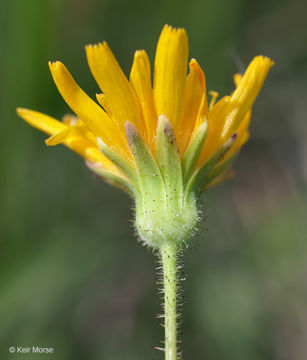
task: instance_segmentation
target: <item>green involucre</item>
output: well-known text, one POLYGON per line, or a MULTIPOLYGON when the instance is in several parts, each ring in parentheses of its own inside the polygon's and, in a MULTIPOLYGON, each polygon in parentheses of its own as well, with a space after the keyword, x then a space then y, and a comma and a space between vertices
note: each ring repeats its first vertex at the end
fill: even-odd
MULTIPOLYGON (((165 116, 161 115, 158 121, 155 157, 146 145, 134 125, 130 123, 125 123, 127 141, 134 161, 134 168, 105 144, 99 141, 100 150, 120 168, 127 180, 110 178, 107 180, 116 181, 131 194, 135 201, 135 225, 139 235, 144 244, 154 248, 160 249, 167 244, 177 247, 190 238, 196 230, 199 217, 197 201, 202 190, 209 180, 211 181, 231 164, 233 157, 225 164, 222 158, 235 142, 235 136, 230 139, 200 167, 196 167, 206 138, 207 124, 201 125, 190 145, 186 154, 181 161, 172 125, 165 116)), ((109 176, 102 172, 102 176, 109 176)))

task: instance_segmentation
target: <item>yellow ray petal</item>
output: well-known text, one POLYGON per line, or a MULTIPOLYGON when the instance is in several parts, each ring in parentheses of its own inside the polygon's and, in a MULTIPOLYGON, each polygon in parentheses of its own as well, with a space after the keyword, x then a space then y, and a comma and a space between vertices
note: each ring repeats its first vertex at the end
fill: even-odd
POLYGON ((202 162, 215 152, 215 151, 226 142, 221 138, 221 132, 224 126, 225 120, 228 116, 232 116, 236 107, 231 103, 229 95, 225 97, 218 101, 213 107, 210 111, 208 117, 208 134, 202 154, 200 160, 202 162))
POLYGON ((60 132, 66 129, 67 125, 49 116, 39 112, 23 108, 17 108, 17 114, 24 120, 32 126, 50 135, 60 132))
POLYGON ((238 150, 248 141, 249 137, 249 129, 251 117, 251 111, 249 111, 245 116, 239 127, 237 131, 237 138, 232 148, 227 153, 225 157, 225 158, 229 157, 232 153, 238 150))
POLYGON ((99 44, 86 46, 86 51, 88 63, 91 71, 100 88, 105 96, 118 127, 119 126, 123 131, 125 122, 128 121, 134 124, 143 135, 144 133, 144 124, 142 120, 142 116, 139 102, 133 88, 124 74, 106 42, 104 42, 99 44))
POLYGON ((207 117, 208 111, 208 106, 206 92, 206 82, 204 73, 195 59, 192 59, 189 64, 190 70, 186 84, 186 91, 182 114, 181 118, 176 127, 175 131, 180 152, 184 152, 185 148, 189 142, 194 129, 199 127, 204 122, 207 117))
POLYGON ((273 66, 274 62, 267 57, 261 56, 256 56, 251 62, 242 78, 239 80, 238 74, 237 77, 238 83, 237 88, 232 96, 232 100, 236 101, 249 109, 257 96, 271 67, 273 66))
POLYGON ((187 70, 188 48, 188 38, 185 29, 175 29, 167 25, 165 25, 160 36, 156 52, 154 74, 154 95, 156 108, 158 116, 164 114, 170 121, 174 128, 175 127, 181 116, 185 91, 187 70))
POLYGON ((72 134, 71 129, 80 126, 70 126, 49 116, 39 112, 22 108, 17 108, 18 115, 32 126, 52 136, 45 141, 49 145, 55 145, 61 143, 63 143, 72 150, 76 152, 83 157, 93 162, 98 163, 114 172, 118 171, 114 164, 109 161, 99 150, 96 144, 93 143, 81 134, 74 132, 73 137, 72 134))
POLYGON ((53 78, 58 89, 65 101, 76 114, 88 127, 95 135, 102 138, 107 144, 111 144, 117 148, 122 150, 125 152, 126 148, 124 144, 120 133, 117 127, 115 127, 110 118, 77 84, 65 66, 60 62, 51 63, 50 61, 49 65, 53 78))
POLYGON ((135 52, 134 59, 130 75, 130 82, 135 90, 140 102, 142 109, 146 130, 147 138, 147 142, 150 147, 153 145, 153 141, 155 136, 157 125, 157 118, 153 95, 151 80, 150 62, 147 54, 144 50, 140 50, 135 52))
POLYGON ((261 56, 256 56, 249 65, 240 82, 238 76, 237 79, 239 83, 231 98, 231 102, 236 103, 238 107, 236 115, 232 118, 228 118, 225 123, 223 131, 221 136, 225 140, 235 132, 246 113, 250 109, 254 102, 260 90, 263 85, 264 81, 267 76, 268 72, 274 63, 272 60, 267 57, 261 56))
MULTIPOLYGON (((202 70, 196 60, 192 59, 189 64, 190 70, 189 74, 187 78, 186 86, 186 90, 182 114, 181 118, 177 125, 175 129, 177 136, 179 147, 185 148, 186 144, 190 137, 194 129, 201 105, 202 105, 202 117, 206 116, 208 112, 208 107, 206 93, 206 85, 205 76, 202 70), (183 140, 186 137, 187 141, 183 140), (185 137, 181 136, 186 134, 185 137)), ((204 119, 198 121, 203 124, 204 119)))
POLYGON ((116 166, 107 158, 101 153, 97 145, 95 137, 94 136, 94 141, 90 141, 87 134, 88 130, 83 126, 74 125, 68 127, 64 130, 50 137, 45 141, 48 146, 52 146, 60 144, 64 144, 65 145, 80 155, 84 158, 94 163, 96 163, 108 170, 119 174, 120 172, 116 166))

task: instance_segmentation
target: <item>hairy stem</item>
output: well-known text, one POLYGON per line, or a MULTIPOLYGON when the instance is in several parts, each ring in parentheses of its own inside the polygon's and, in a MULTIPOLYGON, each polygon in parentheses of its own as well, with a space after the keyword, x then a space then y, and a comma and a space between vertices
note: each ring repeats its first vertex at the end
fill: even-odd
POLYGON ((166 243, 160 248, 163 271, 164 295, 164 315, 165 337, 165 360, 177 360, 177 301, 176 297, 177 287, 177 278, 176 274, 177 270, 176 264, 177 252, 177 248, 175 244, 171 243, 166 243))

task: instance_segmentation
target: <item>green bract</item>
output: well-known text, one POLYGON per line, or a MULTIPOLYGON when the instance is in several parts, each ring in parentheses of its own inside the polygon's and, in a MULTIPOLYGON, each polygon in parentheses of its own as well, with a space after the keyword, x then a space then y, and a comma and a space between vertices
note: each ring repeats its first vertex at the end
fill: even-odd
POLYGON ((155 154, 153 154, 145 144, 135 126, 128 122, 125 125, 127 142, 134 161, 133 165, 114 151, 99 138, 98 142, 100 149, 123 173, 122 177, 112 174, 96 172, 100 175, 129 192, 135 201, 136 211, 135 224, 139 235, 144 244, 154 248, 161 248, 165 243, 180 245, 191 237, 196 230, 199 217, 197 202, 202 189, 229 166, 233 159, 231 155, 231 161, 221 161, 226 152, 230 149, 235 140, 236 135, 230 139, 201 166, 197 166, 200 154, 206 139, 207 131, 207 122, 203 123, 193 137, 182 160, 180 157, 173 129, 166 116, 161 115, 158 121, 155 154))

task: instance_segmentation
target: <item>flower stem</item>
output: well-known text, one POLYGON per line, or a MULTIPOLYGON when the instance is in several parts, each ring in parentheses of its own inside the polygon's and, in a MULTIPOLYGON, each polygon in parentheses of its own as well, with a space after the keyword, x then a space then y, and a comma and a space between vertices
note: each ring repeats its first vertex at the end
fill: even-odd
POLYGON ((160 248, 163 271, 164 295, 164 315, 165 337, 165 360, 177 360, 177 301, 176 297, 177 287, 177 268, 176 264, 177 252, 177 247, 175 244, 167 242, 160 248))

